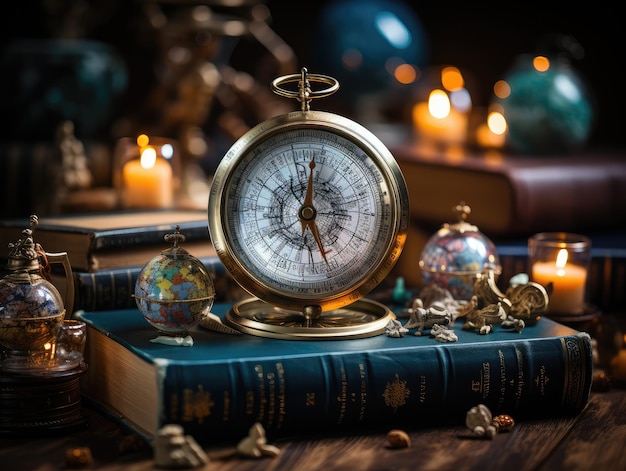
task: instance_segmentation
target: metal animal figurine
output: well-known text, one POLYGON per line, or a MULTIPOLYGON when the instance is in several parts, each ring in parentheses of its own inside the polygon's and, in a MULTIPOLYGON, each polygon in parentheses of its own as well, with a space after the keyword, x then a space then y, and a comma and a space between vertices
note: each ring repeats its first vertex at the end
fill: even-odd
POLYGON ((409 315, 409 321, 403 326, 407 329, 418 327, 415 335, 422 335, 424 330, 429 330, 435 325, 445 326, 452 323, 452 317, 443 304, 435 303, 426 308, 423 307, 423 303, 420 298, 416 298, 413 302, 412 307, 406 309, 409 315))

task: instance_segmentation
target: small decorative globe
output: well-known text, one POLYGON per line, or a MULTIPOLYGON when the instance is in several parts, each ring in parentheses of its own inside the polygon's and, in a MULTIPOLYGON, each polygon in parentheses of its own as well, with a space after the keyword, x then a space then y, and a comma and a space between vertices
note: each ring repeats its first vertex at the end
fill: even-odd
POLYGON ((470 211, 468 206, 462 203, 457 208, 461 214, 460 221, 454 224, 444 224, 427 242, 422 251, 419 262, 420 274, 425 286, 432 284, 448 290, 455 299, 462 300, 468 300, 474 295, 474 284, 478 275, 487 270, 493 270, 496 275, 500 275, 501 267, 495 244, 475 227, 465 220, 470 211))
POLYGON ((0 344, 9 350, 13 354, 30 355, 37 351, 44 349, 45 345, 54 344, 65 315, 63 300, 57 289, 48 281, 36 274, 25 272, 8 275, 0 281, 0 344))
POLYGON ((178 246, 178 242, 183 236, 179 233, 177 227, 177 232, 166 236, 166 240, 174 237, 174 246, 162 252, 147 262, 141 270, 136 281, 134 295, 138 308, 148 323, 154 327, 162 335, 176 337, 183 337, 188 335, 190 330, 198 324, 202 317, 208 314, 213 304, 215 293, 214 283, 206 268, 199 259, 191 255, 184 249, 178 246))
MULTIPOLYGON (((33 233, 39 219, 33 215, 30 219, 30 227, 22 231, 22 237, 15 243, 10 243, 7 267, 8 274, 0 280, 0 359, 4 355, 11 358, 2 359, 3 367, 10 363, 30 367, 40 360, 44 364, 54 353, 54 345, 66 312, 62 296, 52 283, 40 275, 43 271, 39 261, 39 256, 45 253, 40 245, 35 243, 33 233)), ((68 282, 72 282, 70 276, 68 282)))
POLYGON ((507 144, 514 150, 522 154, 535 155, 544 155, 568 153, 580 148, 588 139, 593 125, 595 112, 590 92, 582 78, 567 62, 555 60, 550 61, 548 70, 537 70, 533 65, 533 56, 521 56, 504 78, 510 88, 510 93, 507 97, 497 100, 503 110, 508 126, 507 144))

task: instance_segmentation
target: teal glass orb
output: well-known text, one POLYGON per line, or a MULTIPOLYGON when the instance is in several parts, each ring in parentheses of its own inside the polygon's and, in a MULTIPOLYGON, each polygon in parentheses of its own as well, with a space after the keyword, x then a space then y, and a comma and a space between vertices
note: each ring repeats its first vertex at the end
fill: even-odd
POLYGON ((505 79, 510 88, 510 94, 506 97, 497 100, 501 106, 508 125, 507 143, 511 149, 519 153, 529 155, 545 155, 570 153, 582 147, 587 141, 591 133, 595 117, 595 108, 590 90, 584 80, 570 65, 568 61, 560 60, 550 60, 547 70, 537 70, 533 65, 534 56, 524 55, 519 58, 513 68, 506 74, 505 79))
POLYGON ((341 0, 334 2, 330 2, 321 10, 314 26, 312 58, 315 72, 332 76, 340 82, 342 97, 352 100, 365 93, 373 93, 386 90, 394 83, 393 73, 394 65, 405 63, 420 67, 425 65, 428 53, 427 38, 420 22, 414 11, 405 3, 395 0, 388 1, 374 0, 341 0))

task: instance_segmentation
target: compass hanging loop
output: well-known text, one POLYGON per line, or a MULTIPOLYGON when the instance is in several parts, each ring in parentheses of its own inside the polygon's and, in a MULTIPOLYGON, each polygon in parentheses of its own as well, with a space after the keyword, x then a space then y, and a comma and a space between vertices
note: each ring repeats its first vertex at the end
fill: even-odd
POLYGON ((301 104, 301 111, 310 111, 310 102, 315 98, 323 98, 331 95, 339 89, 339 82, 334 78, 329 76, 318 74, 308 74, 307 68, 303 67, 300 74, 293 74, 279 77, 272 81, 271 86, 273 92, 281 96, 289 98, 296 98, 301 104), (311 89, 310 82, 321 83, 331 86, 325 89, 316 91, 311 89), (285 88, 281 88, 281 86, 290 83, 298 83, 298 90, 292 90, 285 88))

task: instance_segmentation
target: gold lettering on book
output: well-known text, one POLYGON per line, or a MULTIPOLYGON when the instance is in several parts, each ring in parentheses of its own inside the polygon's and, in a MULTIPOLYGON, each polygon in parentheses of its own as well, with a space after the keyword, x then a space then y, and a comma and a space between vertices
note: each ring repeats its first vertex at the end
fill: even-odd
POLYGON ((257 377, 258 383, 258 388, 259 408, 257 412, 256 419, 257 421, 261 421, 265 418, 266 412, 266 407, 267 401, 263 367, 258 364, 254 366, 257 377))
POLYGON ((360 422, 364 420, 366 411, 367 399, 367 380, 366 375, 365 368, 364 364, 360 363, 359 366, 360 383, 361 389, 360 399, 359 420, 360 422))
POLYGON ((421 403, 425 403, 426 401, 426 389, 427 391, 426 384, 426 376, 422 375, 421 374, 420 379, 419 388, 420 386, 419 393, 419 402, 421 403))
POLYGON ((520 403, 523 398, 525 382, 524 371, 524 358, 520 351, 516 350, 517 357, 518 371, 518 380, 516 392, 516 408, 519 407, 520 403))
POLYGON ((535 381, 540 391, 541 396, 545 396, 545 387, 549 379, 546 374, 546 369, 544 365, 542 365, 539 371, 539 374, 536 376, 535 381))
POLYGON ((307 392, 305 396, 305 404, 308 408, 309 407, 315 406, 316 401, 316 397, 315 392, 307 392))
POLYGON ((489 396, 490 390, 490 381, 491 377, 490 364, 488 363, 482 363, 482 387, 481 385, 482 392, 482 397, 485 398, 489 396))
POLYGON ((279 388, 278 399, 279 403, 278 404, 279 408, 278 417, 278 428, 280 429, 283 424, 286 411, 286 399, 285 376, 285 372, 284 367, 282 363, 277 363, 276 366, 278 381, 279 388))
POLYGON ((183 409, 182 420, 188 422, 194 421, 200 424, 202 424, 205 418, 211 415, 211 410, 215 404, 211 397, 210 393, 205 391, 204 390, 202 385, 198 385, 197 391, 190 389, 183 389, 183 409))
POLYGON ((275 409, 276 401, 276 388, 275 375, 272 371, 266 375, 268 396, 267 403, 267 426, 269 427, 273 426, 274 422, 275 409))
POLYGON ((249 390, 246 393, 245 411, 246 415, 252 415, 254 411, 254 392, 249 390))
POLYGON ((499 361, 500 365, 500 394, 498 400, 500 408, 505 401, 507 381, 506 374, 506 366, 504 354, 502 350, 498 350, 499 361))
POLYGON ((401 380, 398 374, 396 372, 395 380, 391 382, 387 382, 383 395, 385 401, 385 405, 393 409, 395 413, 399 407, 405 405, 407 400, 411 393, 407 386, 407 381, 401 380))
POLYGON ((338 418, 336 423, 340 424, 344 421, 346 413, 347 389, 348 385, 347 384, 347 378, 346 371, 343 366, 340 371, 341 377, 341 392, 336 401, 340 402, 340 409, 338 418))

